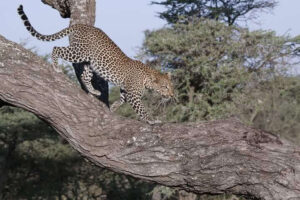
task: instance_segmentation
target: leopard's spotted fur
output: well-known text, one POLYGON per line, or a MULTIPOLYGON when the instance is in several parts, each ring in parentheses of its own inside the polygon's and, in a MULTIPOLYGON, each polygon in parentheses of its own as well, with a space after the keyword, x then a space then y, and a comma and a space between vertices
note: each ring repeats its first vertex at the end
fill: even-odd
POLYGON ((53 41, 59 39, 68 35, 72 38, 70 46, 66 47, 54 47, 52 54, 53 67, 57 71, 62 72, 57 63, 59 57, 60 58, 73 63, 89 62, 91 67, 85 66, 84 71, 81 77, 89 92, 95 95, 100 95, 100 92, 94 89, 91 84, 92 70, 102 77, 106 80, 113 83, 121 88, 121 98, 111 106, 111 110, 116 110, 119 106, 125 102, 129 102, 141 119, 151 123, 141 101, 141 98, 145 89, 146 88, 155 90, 163 96, 168 98, 173 97, 174 94, 170 74, 163 74, 156 70, 151 68, 139 61, 133 60, 126 56, 114 42, 101 30, 92 26, 77 24, 64 29, 57 33, 50 35, 43 35, 39 33, 33 28, 23 10, 22 4, 18 7, 18 12, 24 22, 24 24, 28 31, 35 37, 40 40, 47 41, 53 41))

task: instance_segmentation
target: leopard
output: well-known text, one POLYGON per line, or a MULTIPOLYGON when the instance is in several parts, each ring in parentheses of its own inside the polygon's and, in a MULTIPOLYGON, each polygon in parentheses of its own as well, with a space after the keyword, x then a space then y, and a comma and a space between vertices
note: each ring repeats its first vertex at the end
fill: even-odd
POLYGON ((174 85, 173 87, 171 72, 164 73, 147 65, 140 61, 129 58, 114 42, 105 32, 96 27, 83 24, 75 24, 61 30, 53 34, 48 35, 44 35, 35 30, 29 21, 23 9, 21 4, 17 10, 26 28, 33 37, 43 41, 52 41, 60 39, 67 36, 71 38, 69 46, 65 47, 54 47, 51 56, 53 69, 58 73, 62 73, 62 69, 58 64, 58 58, 73 63, 89 63, 83 66, 83 72, 81 76, 82 81, 89 93, 96 96, 100 96, 101 92, 93 88, 91 81, 94 72, 105 80, 119 87, 120 87, 120 99, 116 101, 111 105, 110 109, 113 113, 123 104, 128 102, 136 113, 140 120, 153 124, 160 121, 156 120, 152 121, 142 102, 142 97, 147 89, 155 91, 166 99, 170 99, 174 98, 174 85))

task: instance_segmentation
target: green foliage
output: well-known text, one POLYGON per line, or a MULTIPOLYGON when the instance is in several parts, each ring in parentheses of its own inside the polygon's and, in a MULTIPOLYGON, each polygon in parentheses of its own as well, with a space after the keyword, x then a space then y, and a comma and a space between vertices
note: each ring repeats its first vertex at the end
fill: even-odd
POLYGON ((278 68, 282 69, 291 66, 285 59, 289 56, 293 50, 287 43, 289 38, 276 36, 274 32, 259 31, 251 32, 246 29, 230 26, 211 20, 199 20, 199 21, 186 24, 177 24, 171 27, 151 32, 146 32, 146 37, 143 50, 143 56, 151 62, 156 65, 164 66, 173 72, 174 82, 178 96, 179 104, 167 107, 165 111, 168 120, 173 121, 189 121, 215 119, 224 117, 234 114, 232 111, 235 107, 235 103, 232 99, 243 93, 245 88, 253 84, 258 85, 261 81, 273 79, 279 71, 275 70, 278 68))
POLYGON ((300 81, 300 77, 298 76, 293 77, 277 76, 270 80, 262 81, 258 84, 246 87, 241 94, 234 98, 235 106, 236 104, 235 111, 244 121, 261 129, 270 131, 270 132, 279 134, 300 145, 300 81))
POLYGON ((194 18, 203 18, 212 19, 223 22, 227 23, 228 25, 232 25, 238 20, 247 18, 246 14, 252 13, 258 10, 265 10, 274 8, 276 4, 276 0, 249 0, 245 1, 237 0, 166 0, 162 1, 155 1, 151 4, 157 4, 165 6, 168 9, 160 14, 160 18, 164 19, 169 23, 174 24, 180 22, 186 22, 194 18))

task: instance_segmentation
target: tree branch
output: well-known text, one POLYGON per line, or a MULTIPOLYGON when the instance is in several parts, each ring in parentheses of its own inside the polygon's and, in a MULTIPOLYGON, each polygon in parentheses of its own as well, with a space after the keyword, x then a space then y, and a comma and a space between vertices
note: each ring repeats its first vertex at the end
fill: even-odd
POLYGON ((174 187, 200 194, 213 194, 230 193, 250 196, 267 200, 300 199, 300 148, 283 139, 266 132, 248 127, 233 119, 199 123, 173 124, 169 123, 153 126, 137 121, 121 118, 111 113, 106 106, 95 98, 85 93, 62 74, 58 74, 46 63, 40 58, 16 44, 0 36, 0 100, 25 109, 35 114, 46 121, 78 151, 84 156, 97 165, 108 168, 116 172, 174 187))

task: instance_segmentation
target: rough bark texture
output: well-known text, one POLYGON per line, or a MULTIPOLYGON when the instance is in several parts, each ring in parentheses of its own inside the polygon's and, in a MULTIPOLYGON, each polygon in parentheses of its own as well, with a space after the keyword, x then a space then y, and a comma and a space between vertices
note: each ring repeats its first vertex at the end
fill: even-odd
MULTIPOLYGON (((70 18, 70 26, 76 24, 87 24, 93 26, 95 22, 95 16, 96 4, 95 0, 42 0, 42 2, 46 4, 59 11, 61 16, 64 18, 70 18)), ((99 100, 109 106, 109 100, 108 102, 109 94, 108 83, 103 79, 95 73, 93 74, 92 83, 93 87, 101 92, 101 97, 100 95, 99 100)), ((87 92, 88 92, 85 86, 82 82, 80 77, 83 71, 84 64, 88 63, 78 63, 73 65, 74 69, 78 80, 82 88, 87 92)), ((72 39, 70 37, 70 42, 72 39)))
POLYGON ((229 193, 240 194, 268 200, 285 200, 300 199, 300 148, 283 139, 266 132, 248 127, 234 119, 223 120, 210 122, 182 124, 174 124, 170 123, 152 126, 138 121, 121 118, 111 113, 106 106, 95 98, 85 93, 62 74, 55 73, 50 66, 40 58, 16 44, 0 36, 0 100, 32 112, 47 122, 77 150, 84 156, 97 165, 108 168, 116 172, 174 187, 200 194, 214 194, 229 193))
POLYGON ((71 1, 67 0, 42 0, 43 3, 48 5, 57 10, 58 10, 61 16, 61 17, 66 18, 70 18, 71 14, 70 5, 71 1))

